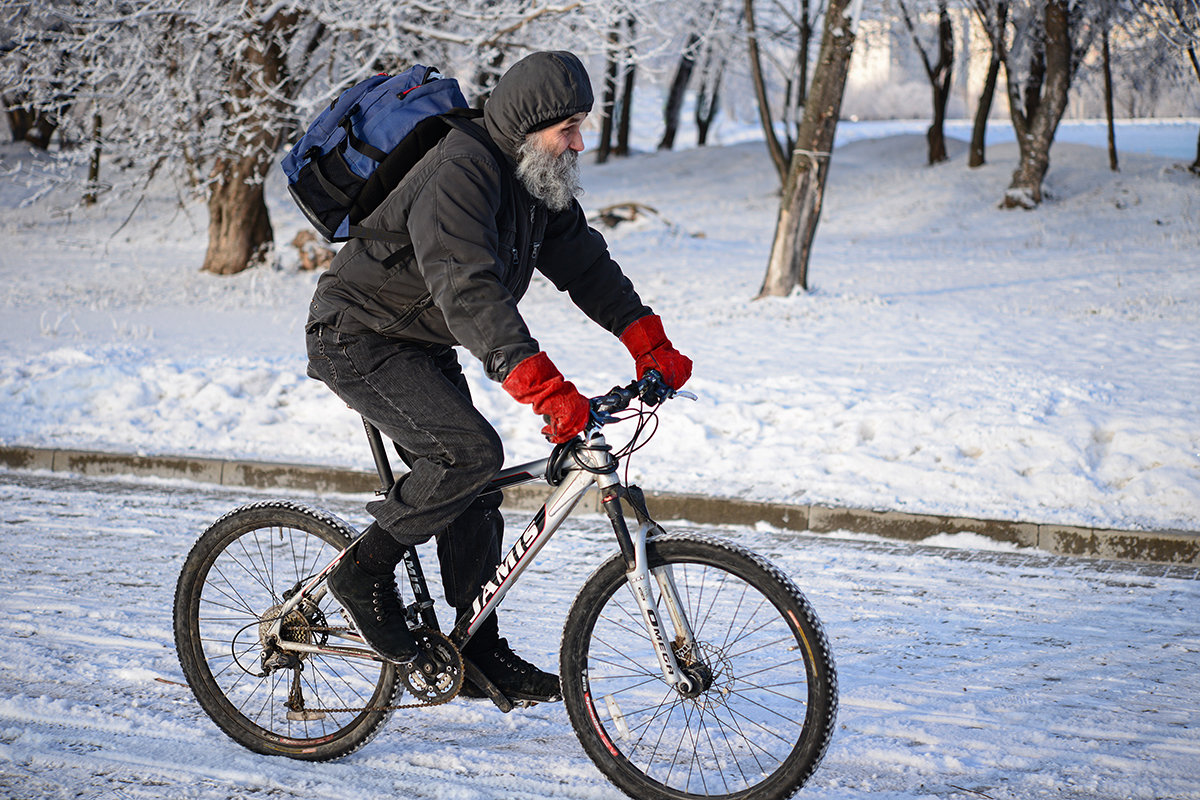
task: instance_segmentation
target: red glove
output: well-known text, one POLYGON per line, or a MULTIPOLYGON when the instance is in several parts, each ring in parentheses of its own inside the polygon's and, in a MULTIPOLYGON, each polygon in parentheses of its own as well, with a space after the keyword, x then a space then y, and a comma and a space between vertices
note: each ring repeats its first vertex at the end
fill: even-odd
POLYGON ((637 320, 628 326, 619 338, 634 358, 639 381, 647 371, 653 369, 658 371, 667 385, 676 390, 680 389, 692 374, 692 361, 675 349, 665 335, 660 317, 656 315, 648 315, 637 320))
POLYGON ((531 405, 535 413, 545 415, 549 424, 541 431, 552 442, 557 444, 567 442, 584 429, 590 417, 590 405, 571 382, 566 381, 544 352, 540 352, 519 362, 502 383, 503 388, 518 402, 531 405))

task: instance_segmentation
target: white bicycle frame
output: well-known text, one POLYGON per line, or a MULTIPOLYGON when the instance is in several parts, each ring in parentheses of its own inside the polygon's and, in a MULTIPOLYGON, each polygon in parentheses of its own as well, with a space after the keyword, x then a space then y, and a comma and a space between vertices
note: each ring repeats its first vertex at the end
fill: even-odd
MULTIPOLYGON (((600 433, 601 423, 592 423, 585 433, 586 443, 572 442, 574 463, 565 464, 563 478, 499 564, 491 578, 483 584, 468 616, 464 616, 449 635, 452 642, 461 649, 499 604, 565 520, 594 485, 600 492, 602 507, 609 518, 626 563, 627 580, 641 612, 647 635, 654 647, 665 681, 684 692, 693 690, 692 682, 680 668, 675 652, 693 652, 695 641, 669 567, 648 569, 647 538, 658 526, 646 517, 631 534, 619 500, 627 492, 616 475, 616 462, 600 433), (668 638, 652 589, 652 573, 674 629, 674 635, 668 638)), ((286 641, 281 635, 283 620, 306 599, 319 603, 326 590, 324 580, 346 554, 345 549, 282 604, 264 639, 284 651, 328 654, 379 660, 379 656, 368 648, 310 644, 286 641)), ((491 484, 496 488, 547 478, 552 459, 544 459, 503 470, 491 484)), ((431 605, 414 549, 405 560, 416 598, 431 605)), ((388 484, 391 472, 380 466, 381 478, 388 484)), ((361 637, 348 634, 347 638, 360 643, 361 637)))

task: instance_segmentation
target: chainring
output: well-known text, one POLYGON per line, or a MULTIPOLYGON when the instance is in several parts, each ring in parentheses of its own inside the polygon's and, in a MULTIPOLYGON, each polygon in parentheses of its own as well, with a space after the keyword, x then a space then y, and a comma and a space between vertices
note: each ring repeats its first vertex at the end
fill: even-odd
POLYGON ((406 669, 400 668, 400 678, 407 692, 423 705, 435 705, 447 702, 455 697, 461 689, 465 673, 461 654, 448 637, 438 631, 423 626, 412 630, 412 635, 427 658, 428 672, 415 665, 406 669))

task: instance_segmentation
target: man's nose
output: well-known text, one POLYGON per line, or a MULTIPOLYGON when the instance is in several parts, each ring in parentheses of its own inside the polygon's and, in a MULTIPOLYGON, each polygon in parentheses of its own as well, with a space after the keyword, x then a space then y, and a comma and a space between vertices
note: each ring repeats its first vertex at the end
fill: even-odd
POLYGON ((568 145, 571 150, 578 152, 583 152, 585 148, 582 133, 578 130, 573 133, 568 145))

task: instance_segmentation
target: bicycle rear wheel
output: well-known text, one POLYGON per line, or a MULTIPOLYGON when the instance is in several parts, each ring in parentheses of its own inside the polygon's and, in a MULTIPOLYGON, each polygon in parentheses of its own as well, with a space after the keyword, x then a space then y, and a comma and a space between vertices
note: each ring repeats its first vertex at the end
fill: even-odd
MULTIPOLYGON (((174 604, 175 640, 181 667, 201 707, 227 735, 254 752, 318 761, 345 756, 367 743, 387 720, 398 685, 395 667, 389 663, 324 654, 300 654, 274 649, 259 636, 275 619, 284 597, 322 569, 353 540, 354 530, 334 516, 285 501, 248 504, 220 518, 198 540, 187 557, 177 585, 174 604)), ((340 624, 339 607, 329 594, 315 602, 306 600, 284 620, 283 638, 310 644, 324 644, 330 624, 340 624)))
MULTIPOLYGON (((573 604, 565 623, 561 663, 564 703, 582 746, 601 771, 623 791, 639 800, 684 800, 690 798, 786 798, 798 790, 814 771, 831 739, 836 713, 836 671, 826 638, 813 611, 797 587, 773 565, 747 550, 715 538, 675 535, 649 540, 647 550, 651 571, 671 573, 697 646, 686 653, 678 636, 671 644, 682 669, 698 686, 686 694, 666 684, 633 594, 627 587, 624 559, 612 557, 589 578, 573 604)), ((653 583, 666 634, 671 635, 668 611, 657 582, 653 583)))

